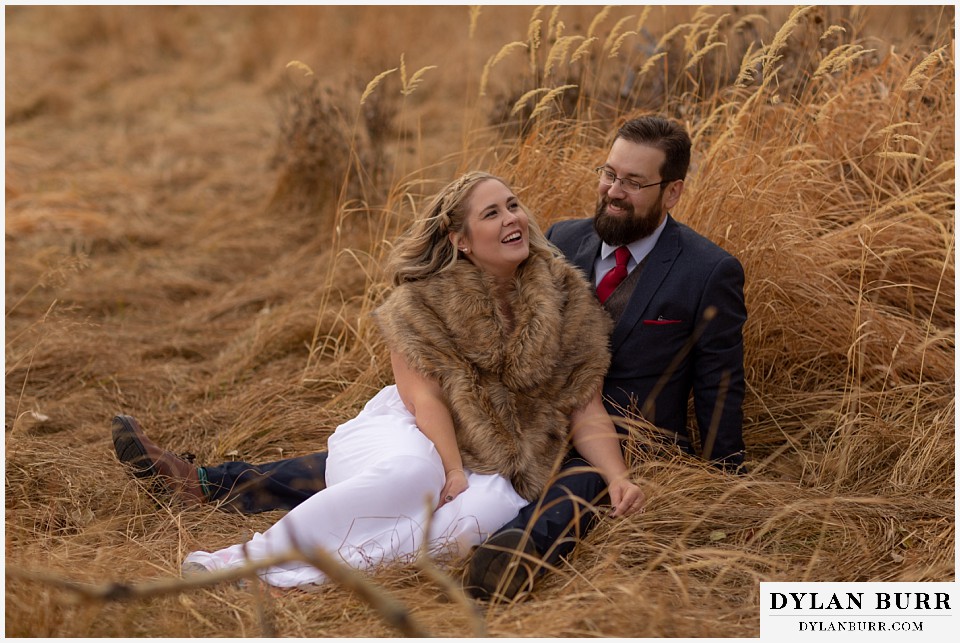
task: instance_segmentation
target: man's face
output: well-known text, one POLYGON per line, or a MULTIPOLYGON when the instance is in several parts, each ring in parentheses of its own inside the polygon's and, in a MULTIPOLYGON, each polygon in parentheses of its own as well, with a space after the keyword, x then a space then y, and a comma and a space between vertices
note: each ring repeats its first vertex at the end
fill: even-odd
MULTIPOLYGON (((596 230, 601 239, 612 246, 625 245, 652 234, 664 219, 669 208, 676 204, 683 181, 663 185, 653 185, 632 193, 625 192, 621 181, 614 181, 613 185, 598 184, 598 201, 594 224, 596 230)), ((641 185, 656 183, 664 178, 660 174, 660 169, 665 160, 665 153, 658 148, 617 138, 610 150, 604 166, 620 178, 631 179, 641 185)))

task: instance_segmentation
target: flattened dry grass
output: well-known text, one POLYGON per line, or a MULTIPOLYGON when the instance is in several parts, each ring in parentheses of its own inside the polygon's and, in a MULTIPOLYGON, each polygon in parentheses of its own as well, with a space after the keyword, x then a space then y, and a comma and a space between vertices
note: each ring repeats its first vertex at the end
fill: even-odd
MULTIPOLYGON (((118 467, 107 433, 112 414, 132 412, 161 444, 210 464, 229 458, 262 461, 322 450, 327 436, 391 378, 387 359, 368 315, 386 291, 381 266, 390 242, 411 218, 421 198, 462 169, 481 167, 509 178, 543 225, 594 211, 594 167, 603 161, 614 124, 647 109, 683 119, 694 138, 693 168, 675 216, 737 255, 747 272, 745 437, 751 474, 733 479, 681 454, 656 451, 644 426, 632 425, 627 458, 651 499, 645 515, 603 521, 527 602, 465 610, 427 570, 408 560, 379 571, 371 580, 402 602, 419 625, 437 636, 757 636, 760 581, 945 581, 954 579, 954 170, 953 8, 763 8, 592 9, 588 7, 431 9, 430 19, 446 37, 413 44, 426 8, 30 8, 8 9, 5 371, 6 633, 11 636, 395 636, 377 610, 335 584, 298 592, 225 585, 123 601, 85 601, 49 577, 94 585, 175 577, 186 552, 238 543, 279 517, 170 506, 118 467), (348 56, 367 63, 355 75, 336 62, 348 56), (285 65, 303 60, 315 76, 285 65)), ((464 562, 452 559, 440 566, 455 578, 464 562)))

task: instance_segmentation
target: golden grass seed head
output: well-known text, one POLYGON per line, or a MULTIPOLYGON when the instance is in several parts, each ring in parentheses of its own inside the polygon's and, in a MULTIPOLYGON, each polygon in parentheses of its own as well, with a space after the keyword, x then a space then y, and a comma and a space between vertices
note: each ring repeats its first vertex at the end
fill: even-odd
POLYGON ((572 36, 563 36, 557 39, 551 48, 544 66, 544 79, 549 78, 555 67, 562 65, 567 53, 572 45, 579 40, 585 38, 581 35, 576 35, 572 36))
POLYGON ((683 23, 675 26, 663 35, 658 41, 654 50, 664 50, 665 46, 678 34, 685 29, 692 27, 693 25, 689 23, 683 23))
POLYGON ((607 6, 595 15, 590 24, 586 34, 588 40, 592 38, 600 24, 607 18, 612 8, 611 6, 607 6))
POLYGON ((637 21, 634 31, 640 32, 644 27, 652 9, 652 5, 645 5, 637 21))
POLYGON ((469 17, 468 38, 472 40, 475 36, 476 30, 482 10, 482 6, 478 5, 473 5, 469 7, 469 17))
POLYGON ((827 39, 833 36, 846 33, 846 29, 844 27, 837 25, 832 25, 820 36, 819 40, 822 41, 827 39))
POLYGON ((311 76, 315 75, 313 71, 309 66, 302 62, 298 60, 293 60, 287 63, 286 68, 294 68, 304 72, 304 76, 311 76))
POLYGON ((715 49, 726 47, 727 43, 722 41, 720 42, 715 42, 700 49, 692 56, 690 58, 684 68, 685 70, 689 70, 696 66, 705 56, 715 49))
POLYGON ((608 58, 616 58, 618 55, 624 41, 629 37, 637 35, 637 31, 626 31, 618 37, 613 46, 612 46, 608 55, 608 58))
POLYGON ((438 69, 438 66, 434 65, 428 65, 416 71, 410 78, 409 83, 405 84, 402 93, 405 96, 413 93, 421 83, 423 75, 427 72, 434 69, 438 69))
POLYGON ((359 103, 362 106, 384 78, 397 71, 396 67, 391 69, 387 70, 380 73, 369 82, 361 96, 359 103))
POLYGON ((603 48, 608 49, 612 48, 611 43, 615 43, 619 38, 620 31, 626 23, 634 18, 634 15, 628 15, 617 21, 607 36, 604 42, 603 48))
POLYGON ((550 90, 538 103, 536 107, 531 114, 530 118, 531 120, 548 109, 554 100, 565 91, 577 87, 575 84, 568 84, 550 90))
POLYGON ((570 59, 571 64, 576 62, 588 54, 593 43, 598 42, 598 37, 594 36, 585 39, 578 47, 570 59))
POLYGON ((922 89, 921 82, 929 80, 925 72, 942 59, 942 52, 947 48, 943 46, 932 52, 925 57, 910 74, 904 83, 903 90, 909 92, 918 91, 922 89))
POLYGON ((561 36, 562 26, 563 23, 559 21, 559 14, 561 5, 556 5, 551 12, 551 13, 548 23, 547 35, 548 39, 552 38, 557 39, 561 36))
POLYGON ((481 75, 479 95, 484 97, 487 87, 490 73, 493 68, 513 51, 519 49, 526 49, 526 43, 518 41, 514 41, 503 46, 495 55, 490 58, 484 67, 481 75))

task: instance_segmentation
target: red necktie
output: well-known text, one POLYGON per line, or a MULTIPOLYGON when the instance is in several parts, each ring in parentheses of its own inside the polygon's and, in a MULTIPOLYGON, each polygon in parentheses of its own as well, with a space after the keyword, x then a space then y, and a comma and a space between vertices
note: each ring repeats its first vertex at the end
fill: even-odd
POLYGON ((620 246, 615 251, 615 255, 616 265, 604 275, 597 287, 597 295, 601 303, 604 303, 614 291, 619 284, 628 276, 627 264, 631 255, 629 249, 625 246, 620 246))

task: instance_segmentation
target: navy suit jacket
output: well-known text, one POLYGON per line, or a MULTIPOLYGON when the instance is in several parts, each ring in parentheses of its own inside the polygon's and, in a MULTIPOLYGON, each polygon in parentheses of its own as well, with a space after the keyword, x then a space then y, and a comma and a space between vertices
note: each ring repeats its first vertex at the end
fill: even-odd
MULTIPOLYGON (((739 261, 723 249, 669 216, 658 242, 648 256, 632 296, 611 335, 612 362, 602 389, 608 411, 622 416, 628 408, 639 409, 645 419, 675 435, 676 442, 694 454, 687 427, 688 402, 692 390, 700 439, 699 454, 727 468, 736 468, 743 464, 742 413, 744 382, 742 328, 747 316, 743 295, 744 273, 739 261)), ((594 264, 602 245, 590 218, 558 222, 547 231, 547 238, 594 283, 594 264)))

